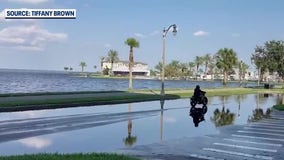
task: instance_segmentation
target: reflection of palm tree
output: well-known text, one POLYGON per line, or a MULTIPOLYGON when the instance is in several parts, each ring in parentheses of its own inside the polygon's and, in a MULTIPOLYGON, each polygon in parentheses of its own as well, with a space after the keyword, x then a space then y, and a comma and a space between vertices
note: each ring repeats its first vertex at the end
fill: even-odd
POLYGON ((270 116, 271 110, 268 108, 266 111, 266 113, 263 112, 263 109, 259 108, 255 108, 257 109, 253 110, 253 115, 249 117, 248 121, 250 122, 252 121, 256 121, 260 120, 264 118, 269 118, 270 116))
POLYGON ((235 115, 234 113, 230 113, 230 111, 228 108, 225 112, 225 107, 222 107, 222 111, 221 111, 218 109, 217 108, 214 112, 214 117, 210 119, 214 122, 214 123, 216 127, 227 125, 229 125, 233 123, 235 119, 235 115))
MULTIPOLYGON (((128 135, 124 140, 125 145, 128 146, 132 146, 135 142, 136 144, 137 138, 137 136, 133 136, 131 135, 132 133, 132 120, 133 119, 129 118, 128 123, 128 128, 127 126, 128 130, 128 135)), ((130 114, 131 110, 131 104, 128 104, 128 111, 130 114)))
POLYGON ((230 113, 230 110, 228 109, 227 108, 225 112, 225 96, 223 96, 223 106, 221 112, 218 108, 214 111, 214 115, 213 119, 211 116, 211 119, 214 123, 216 127, 227 125, 229 125, 233 123, 235 119, 235 115, 234 113, 230 113))

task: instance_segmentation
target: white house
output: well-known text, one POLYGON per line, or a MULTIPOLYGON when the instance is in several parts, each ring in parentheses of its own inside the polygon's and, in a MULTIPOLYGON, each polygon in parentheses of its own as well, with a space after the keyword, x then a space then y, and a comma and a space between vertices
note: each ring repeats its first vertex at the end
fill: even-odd
MULTIPOLYGON (((113 67, 112 72, 113 70, 114 75, 128 75, 129 73, 129 61, 118 61, 113 63, 113 67)), ((146 63, 138 62, 134 62, 134 65, 132 74, 135 76, 135 75, 140 76, 150 76, 150 70, 148 69, 148 65, 146 63)), ((110 70, 111 66, 111 63, 108 61, 104 61, 102 65, 102 69, 109 68, 110 70)))

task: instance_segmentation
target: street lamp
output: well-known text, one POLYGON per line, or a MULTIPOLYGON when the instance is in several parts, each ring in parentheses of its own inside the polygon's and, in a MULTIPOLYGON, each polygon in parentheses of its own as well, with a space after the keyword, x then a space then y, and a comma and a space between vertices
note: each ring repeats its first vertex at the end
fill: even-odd
POLYGON ((176 24, 174 24, 170 25, 167 29, 165 28, 164 27, 163 34, 163 41, 162 56, 162 68, 161 83, 161 96, 164 97, 165 93, 164 86, 165 70, 165 46, 166 36, 168 32, 171 29, 169 28, 173 28, 173 31, 172 31, 175 36, 177 32, 177 28, 176 24))

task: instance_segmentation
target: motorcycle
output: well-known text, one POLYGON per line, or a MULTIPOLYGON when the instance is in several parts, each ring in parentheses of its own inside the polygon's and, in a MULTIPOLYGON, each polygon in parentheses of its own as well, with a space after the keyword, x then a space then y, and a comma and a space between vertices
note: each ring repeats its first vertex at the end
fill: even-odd
POLYGON ((205 91, 201 91, 200 96, 201 97, 195 98, 196 97, 191 97, 190 102, 191 106, 189 115, 193 118, 193 122, 196 128, 197 127, 200 122, 205 120, 204 117, 204 116, 207 112, 207 108, 208 100, 206 96, 205 97, 206 92, 205 91), (202 105, 201 109, 200 107, 196 107, 197 104, 202 104, 202 105))
POLYGON ((205 91, 201 91, 200 96, 201 97, 195 98, 196 97, 191 97, 190 102, 191 106, 193 107, 197 105, 198 104, 203 104, 203 106, 206 106, 208 102, 208 100, 206 96, 205 97, 206 92, 205 91))

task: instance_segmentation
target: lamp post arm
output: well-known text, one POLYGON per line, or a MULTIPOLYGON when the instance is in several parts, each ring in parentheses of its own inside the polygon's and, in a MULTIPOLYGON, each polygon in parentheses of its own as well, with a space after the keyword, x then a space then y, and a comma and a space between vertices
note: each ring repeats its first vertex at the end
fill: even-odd
POLYGON ((166 29, 163 30, 163 37, 166 37, 166 35, 172 26, 173 27, 177 25, 173 24, 171 25, 166 29))

